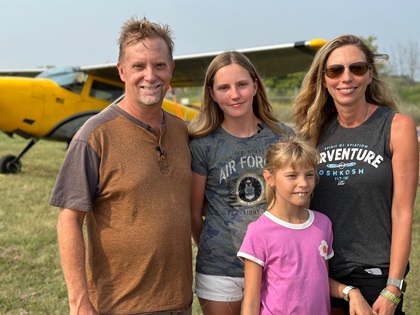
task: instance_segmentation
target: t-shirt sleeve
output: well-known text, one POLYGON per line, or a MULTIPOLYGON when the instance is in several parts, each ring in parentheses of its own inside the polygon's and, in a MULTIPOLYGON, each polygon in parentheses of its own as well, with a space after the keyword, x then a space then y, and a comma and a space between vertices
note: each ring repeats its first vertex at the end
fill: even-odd
POLYGON ((93 211, 92 203, 99 188, 99 158, 92 148, 84 141, 73 139, 69 147, 65 158, 57 178, 50 200, 50 205, 74 210, 85 211, 93 211))
POLYGON ((242 244, 237 254, 238 258, 242 260, 248 259, 254 262, 263 267, 264 267, 266 259, 266 253, 264 243, 262 237, 261 238, 262 233, 255 228, 255 223, 249 224, 242 244))
POLYGON ((192 171, 200 175, 204 176, 208 176, 208 171, 206 155, 205 153, 204 146, 199 139, 194 139, 190 141, 190 149, 192 157, 192 171))
POLYGON ((295 131, 289 126, 283 123, 280 123, 280 124, 284 131, 286 136, 293 136, 295 135, 295 131))

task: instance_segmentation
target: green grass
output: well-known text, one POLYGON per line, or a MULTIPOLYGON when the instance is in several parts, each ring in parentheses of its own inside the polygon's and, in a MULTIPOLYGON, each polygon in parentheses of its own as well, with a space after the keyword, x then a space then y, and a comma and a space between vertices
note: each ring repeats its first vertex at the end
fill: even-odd
MULTIPOLYGON (((17 175, 6 175, 0 174, 0 315, 23 315, 68 314, 68 306, 66 288, 60 265, 56 235, 56 222, 58 210, 48 205, 48 201, 54 184, 55 178, 65 154, 66 145, 63 143, 40 141, 22 159, 22 172, 17 175)), ((420 200, 416 199, 415 214, 413 230, 413 243, 411 255, 411 271, 407 278, 408 285, 404 307, 408 315, 420 314, 420 287, 416 284, 420 283, 420 200)), ((18 154, 26 144, 25 140, 19 138, 11 139, 0 133, 0 157, 9 154, 18 154)), ((201 314, 196 298, 193 307, 193 315, 201 314)))
MULTIPOLYGON (((55 226, 58 211, 47 204, 58 171, 65 153, 65 144, 60 143, 40 141, 23 159, 24 166, 21 175, 0 175, 0 314, 68 314, 67 295, 59 260, 55 226)), ((0 140, 0 156, 8 154, 18 154, 27 143, 22 139, 12 140, 1 133, 0 140)))

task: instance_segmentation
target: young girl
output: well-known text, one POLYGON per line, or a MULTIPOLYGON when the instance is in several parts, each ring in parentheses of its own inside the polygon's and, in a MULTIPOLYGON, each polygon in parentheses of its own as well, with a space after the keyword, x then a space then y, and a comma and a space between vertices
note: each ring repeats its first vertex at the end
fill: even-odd
POLYGON ((276 119, 266 95, 264 87, 254 67, 247 57, 238 52, 230 51, 219 54, 211 63, 206 74, 203 90, 203 102, 199 115, 190 123, 189 128, 191 140, 190 145, 192 156, 193 183, 191 211, 192 217, 192 236, 198 247, 196 262, 195 294, 198 296, 204 315, 240 315, 243 293, 243 264, 236 256, 249 223, 255 221, 266 209, 263 172, 265 155, 269 145, 293 133, 292 129, 276 119), (205 221, 203 217, 203 209, 207 203, 205 221))
POLYGON ((266 194, 268 209, 258 220, 249 225, 242 245, 237 256, 244 260, 245 268, 243 315, 256 314, 330 314, 330 291, 335 296, 352 300, 352 308, 359 308, 371 315, 371 311, 355 288, 347 287, 347 297, 342 292, 345 286, 334 281, 329 282, 327 261, 333 256, 332 242, 333 238, 331 222, 326 215, 307 209, 317 178, 316 170, 319 158, 317 150, 305 141, 295 138, 273 143, 268 149, 264 174, 266 182, 266 194))

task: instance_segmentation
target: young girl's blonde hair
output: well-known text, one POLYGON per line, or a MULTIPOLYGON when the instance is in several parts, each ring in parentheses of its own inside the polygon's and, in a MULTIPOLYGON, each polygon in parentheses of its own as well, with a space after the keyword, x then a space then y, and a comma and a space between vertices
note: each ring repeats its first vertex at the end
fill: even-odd
MULTIPOLYGON (((297 136, 286 138, 270 145, 267 152, 265 166, 264 170, 268 171, 274 178, 276 171, 283 168, 290 163, 293 169, 300 166, 308 166, 314 168, 315 172, 316 172, 320 157, 318 150, 314 146, 304 139, 297 136)), ((266 197, 268 206, 267 209, 271 209, 274 205, 276 201, 275 187, 272 187, 266 182, 266 197)), ((316 175, 316 183, 318 180, 318 175, 316 175)))

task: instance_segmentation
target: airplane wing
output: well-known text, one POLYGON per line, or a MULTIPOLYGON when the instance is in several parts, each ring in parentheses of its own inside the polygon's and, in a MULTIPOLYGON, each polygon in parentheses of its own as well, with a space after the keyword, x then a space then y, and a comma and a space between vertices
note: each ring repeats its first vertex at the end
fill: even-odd
MULTIPOLYGON (((308 41, 302 41, 286 44, 267 46, 236 50, 245 54, 255 66, 261 77, 281 75, 300 71, 304 71, 308 69, 317 50, 327 42, 321 39, 313 39, 308 41)), ((175 63, 175 67, 171 82, 171 87, 182 87, 201 86, 208 66, 215 56, 223 51, 217 51, 211 53, 195 54, 179 56, 174 57, 175 63)), ((119 75, 116 66, 116 62, 111 64, 106 64, 80 67, 81 70, 97 76, 115 80, 119 80, 119 75)))
POLYGON ((87 66, 81 66, 80 69, 82 71, 92 75, 116 81, 120 81, 120 79, 117 67, 117 63, 110 63, 106 64, 87 66))
POLYGON ((43 72, 47 69, 45 68, 34 68, 32 69, 0 69, 0 76, 10 76, 29 77, 34 77, 43 72))
MULTIPOLYGON (((310 65, 317 50, 327 42, 318 38, 308 41, 294 42, 294 43, 245 49, 238 49, 237 51, 244 53, 254 65, 261 77, 275 76, 307 70, 310 65)), ((171 83, 173 87, 199 86, 203 84, 206 71, 208 66, 214 57, 223 51, 209 53, 175 57, 175 67, 171 83)))
MULTIPOLYGON (((306 41, 300 41, 292 43, 243 49, 236 49, 248 57, 255 66, 261 77, 280 75, 301 71, 308 69, 317 50, 327 42, 321 39, 313 39, 306 41)), ((202 85, 207 68, 214 57, 223 51, 216 51, 216 52, 178 56, 173 57, 176 65, 171 82, 172 87, 179 87, 198 86, 202 85)), ((116 81, 120 80, 117 68, 115 63, 110 63, 88 66, 81 66, 80 69, 90 74, 116 81)), ((45 70, 45 68, 36 68, 32 69, 20 69, 0 70, 0 76, 13 76, 34 77, 45 70)))

